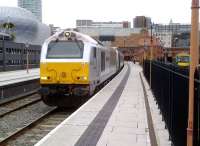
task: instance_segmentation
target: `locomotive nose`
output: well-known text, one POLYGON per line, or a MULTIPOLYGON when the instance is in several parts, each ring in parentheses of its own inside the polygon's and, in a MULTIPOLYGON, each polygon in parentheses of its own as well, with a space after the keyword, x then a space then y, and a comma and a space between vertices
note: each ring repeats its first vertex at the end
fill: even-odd
POLYGON ((41 83, 62 84, 73 84, 86 83, 88 80, 88 66, 87 64, 75 63, 48 63, 48 64, 43 66, 41 63, 41 83))

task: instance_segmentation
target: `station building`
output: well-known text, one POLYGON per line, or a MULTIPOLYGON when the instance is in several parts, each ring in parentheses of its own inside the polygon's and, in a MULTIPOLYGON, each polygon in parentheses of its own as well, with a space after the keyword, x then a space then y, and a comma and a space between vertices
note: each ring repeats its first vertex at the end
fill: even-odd
POLYGON ((20 70, 28 68, 37 68, 39 67, 41 47, 45 39, 47 39, 50 35, 50 30, 49 26, 46 25, 41 23, 31 12, 25 9, 16 7, 0 7, 0 72, 3 71, 20 70))

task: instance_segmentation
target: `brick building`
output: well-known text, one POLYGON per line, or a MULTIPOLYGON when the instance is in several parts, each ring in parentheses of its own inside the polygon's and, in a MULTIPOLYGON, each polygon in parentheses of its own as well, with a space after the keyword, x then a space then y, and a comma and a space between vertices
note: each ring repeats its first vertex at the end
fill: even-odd
POLYGON ((121 36, 115 37, 115 39, 112 43, 111 45, 114 46, 118 47, 120 51, 124 54, 125 60, 134 60, 132 59, 140 60, 143 58, 149 58, 150 60, 150 50, 151 46, 153 49, 154 55, 153 53, 154 58, 159 58, 163 57, 163 50, 159 41, 159 40, 153 37, 152 40, 153 40, 151 45, 151 36, 148 35, 148 33, 141 33, 139 34, 132 34, 129 36, 121 36))

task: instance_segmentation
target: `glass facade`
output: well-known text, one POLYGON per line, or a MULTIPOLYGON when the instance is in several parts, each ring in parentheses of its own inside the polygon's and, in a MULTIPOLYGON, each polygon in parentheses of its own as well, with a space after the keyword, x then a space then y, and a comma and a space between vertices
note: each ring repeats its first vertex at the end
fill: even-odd
POLYGON ((42 21, 42 9, 41 0, 18 0, 18 6, 22 8, 24 8, 30 11, 36 16, 39 21, 42 21))

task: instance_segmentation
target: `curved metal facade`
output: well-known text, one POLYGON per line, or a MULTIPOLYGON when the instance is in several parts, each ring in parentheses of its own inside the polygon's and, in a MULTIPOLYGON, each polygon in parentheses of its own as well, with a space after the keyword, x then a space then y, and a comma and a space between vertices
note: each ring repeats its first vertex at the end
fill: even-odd
MULTIPOLYGON (((42 45, 45 39, 49 37, 50 35, 50 30, 49 26, 45 25, 38 21, 36 17, 30 12, 22 8, 14 7, 0 7, 0 25, 1 25, 7 22, 13 23, 15 26, 12 31, 13 32, 15 36, 15 40, 14 41, 18 43, 25 43, 38 45, 42 45)), ((1 31, 5 31, 5 29, 1 28, 1 31)))

